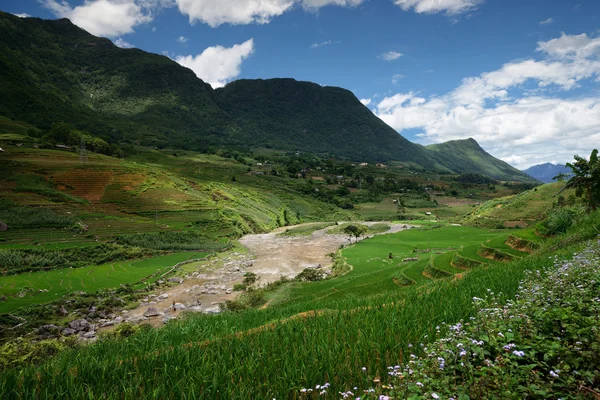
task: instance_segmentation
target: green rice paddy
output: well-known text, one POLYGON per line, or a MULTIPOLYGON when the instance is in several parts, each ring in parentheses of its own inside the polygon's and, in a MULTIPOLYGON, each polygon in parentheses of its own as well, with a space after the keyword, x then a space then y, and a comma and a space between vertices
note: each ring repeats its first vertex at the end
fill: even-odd
POLYGON ((208 253, 190 252, 183 252, 141 260, 117 262, 87 267, 62 269, 9 276, 0 276, 0 295, 11 296, 9 301, 0 302, 0 313, 7 313, 24 306, 51 302, 66 294, 76 291, 82 291, 90 293, 109 288, 117 288, 121 284, 131 284, 158 272, 165 272, 174 265, 183 261, 205 257, 208 253))

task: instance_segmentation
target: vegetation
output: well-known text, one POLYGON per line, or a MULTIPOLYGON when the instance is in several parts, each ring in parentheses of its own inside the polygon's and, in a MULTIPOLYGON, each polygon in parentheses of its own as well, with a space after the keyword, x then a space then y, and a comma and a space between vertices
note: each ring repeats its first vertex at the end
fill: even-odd
POLYGON ((228 245, 226 241, 216 241, 197 232, 189 231, 166 231, 168 232, 148 233, 144 233, 128 235, 121 235, 116 237, 116 243, 126 245, 156 250, 185 251, 190 251, 194 250, 201 251, 217 251, 225 249, 228 245))
POLYGON ((590 210, 595 211, 600 203, 600 160, 598 156, 598 150, 594 149, 591 154, 589 161, 575 154, 575 163, 567 163, 566 165, 572 170, 573 174, 563 189, 576 189, 576 195, 580 197, 585 194, 587 206, 590 210))
POLYGON ((0 80, 4 83, 0 89, 0 96, 13 100, 0 106, 0 115, 32 124, 42 129, 47 140, 78 145, 77 139, 83 137, 87 146, 100 153, 119 155, 134 143, 161 148, 172 146, 181 149, 215 153, 219 148, 236 149, 263 148, 340 157, 357 161, 402 161, 405 165, 450 172, 480 172, 497 179, 531 181, 529 176, 490 156, 470 141, 457 142, 454 151, 419 146, 408 141, 378 118, 348 90, 289 79, 239 80, 215 90, 195 76, 192 72, 166 57, 135 50, 118 48, 106 39, 94 37, 66 20, 48 21, 37 19, 22 19, 7 13, 0 13, 0 80))

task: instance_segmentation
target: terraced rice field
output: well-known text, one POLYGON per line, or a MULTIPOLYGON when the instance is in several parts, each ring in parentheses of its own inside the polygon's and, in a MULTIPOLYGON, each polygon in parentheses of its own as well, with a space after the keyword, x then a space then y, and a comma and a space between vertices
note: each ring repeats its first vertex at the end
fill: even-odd
POLYGON ((141 260, 124 261, 73 269, 62 269, 9 276, 0 276, 0 295, 11 296, 9 302, 0 302, 0 313, 6 313, 23 306, 46 303, 53 301, 66 294, 76 291, 84 291, 89 293, 108 288, 117 288, 121 284, 135 283, 154 274, 153 280, 174 265, 183 261, 205 257, 208 253, 188 252, 178 253, 141 260))

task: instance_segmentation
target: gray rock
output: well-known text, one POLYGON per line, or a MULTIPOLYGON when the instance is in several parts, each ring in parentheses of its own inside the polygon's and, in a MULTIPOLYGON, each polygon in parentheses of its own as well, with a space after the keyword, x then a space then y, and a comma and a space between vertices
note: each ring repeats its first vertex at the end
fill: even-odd
POLYGON ((204 310, 204 313, 211 314, 217 314, 221 312, 221 308, 219 307, 211 307, 204 310))
POLYGON ((75 330, 78 331, 84 331, 89 326, 89 322, 87 320, 83 319, 80 319, 69 322, 69 326, 70 328, 75 330))
POLYGON ((174 306, 175 310, 179 310, 179 311, 187 309, 187 308, 184 304, 180 303, 175 303, 174 306))
POLYGON ((158 301, 162 301, 168 298, 169 296, 169 295, 165 293, 160 295, 156 298, 157 300, 158 301))
POLYGON ((70 336, 76 333, 77 332, 73 329, 69 328, 66 328, 60 333, 64 336, 70 336))
POLYGON ((58 333, 60 329, 58 326, 51 324, 47 324, 49 325, 43 325, 39 327, 38 328, 38 333, 42 334, 53 333, 58 333))
POLYGON ((113 320, 105 322, 100 325, 102 327, 107 327, 115 325, 117 323, 113 320))
POLYGON ((92 331, 91 331, 83 334, 82 337, 88 339, 95 338, 96 336, 96 332, 92 331))
POLYGON ((180 277, 172 277, 168 279, 169 282, 173 282, 181 284, 184 280, 180 277))
POLYGON ((145 311, 143 315, 147 317, 159 316, 159 312, 158 309, 154 307, 150 307, 145 311))
POLYGON ((68 311, 63 307, 61 307, 59 311, 59 313, 63 316, 64 316, 68 315, 68 311))
POLYGON ((193 306, 188 309, 189 311, 198 312, 202 312, 205 310, 200 306, 193 306))

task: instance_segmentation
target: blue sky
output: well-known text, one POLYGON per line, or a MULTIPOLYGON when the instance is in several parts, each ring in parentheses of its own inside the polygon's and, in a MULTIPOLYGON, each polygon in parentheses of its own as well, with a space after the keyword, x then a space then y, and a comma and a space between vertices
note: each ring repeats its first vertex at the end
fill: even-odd
POLYGON ((521 168, 541 162, 567 162, 574 154, 587 155, 600 142, 600 1, 593 0, 210 0, 0 0, 0 9, 11 13, 43 18, 66 17, 95 35, 108 37, 122 47, 133 46, 151 52, 164 54, 193 70, 199 77, 217 87, 235 79, 287 77, 350 89, 377 115, 408 139, 424 144, 473 137, 489 152, 521 168))

